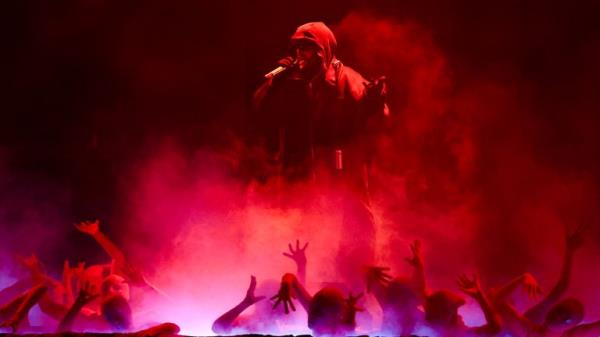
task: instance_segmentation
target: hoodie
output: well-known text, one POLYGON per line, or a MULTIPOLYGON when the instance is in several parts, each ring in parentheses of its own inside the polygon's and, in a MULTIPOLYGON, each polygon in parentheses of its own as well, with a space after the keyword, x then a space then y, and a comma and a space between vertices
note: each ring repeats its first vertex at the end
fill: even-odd
POLYGON ((279 149, 284 166, 312 166, 319 157, 327 162, 327 166, 332 166, 333 150, 344 150, 344 167, 351 171, 360 172, 360 163, 366 159, 363 149, 366 143, 362 136, 368 119, 380 111, 373 111, 367 103, 366 81, 359 73, 344 65, 336 57, 337 41, 332 31, 323 22, 309 22, 298 27, 289 39, 291 52, 299 41, 308 41, 317 47, 317 53, 321 60, 321 72, 308 83, 293 83, 298 81, 290 80, 284 75, 266 81, 255 93, 252 104, 256 110, 257 125, 264 130, 270 152, 275 152, 279 149), (317 153, 320 149, 325 151, 322 156, 317 153))
POLYGON ((319 49, 319 55, 322 61, 321 68, 324 75, 324 80, 328 85, 337 87, 338 97, 343 98, 349 93, 355 102, 361 101, 365 94, 365 88, 363 84, 367 82, 359 73, 348 67, 346 67, 336 58, 335 54, 337 47, 337 41, 332 31, 322 22, 309 22, 298 27, 290 40, 290 46, 292 49, 296 42, 301 41, 309 41, 316 45, 319 49))

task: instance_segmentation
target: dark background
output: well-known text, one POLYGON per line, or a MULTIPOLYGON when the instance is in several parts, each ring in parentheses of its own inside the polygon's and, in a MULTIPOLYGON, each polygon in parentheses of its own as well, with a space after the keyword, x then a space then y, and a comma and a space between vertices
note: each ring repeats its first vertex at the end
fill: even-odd
MULTIPOLYGON (((107 224, 110 235, 119 230, 121 191, 117 188, 123 171, 130 169, 138 159, 151 155, 154 147, 165 136, 174 137, 181 146, 191 152, 200 147, 219 149, 227 146, 228 129, 242 135, 248 120, 247 110, 249 97, 261 78, 284 53, 288 38, 296 26, 308 21, 322 21, 334 25, 352 11, 368 12, 376 16, 400 21, 413 20, 430 30, 435 42, 445 55, 457 86, 476 77, 508 82, 514 77, 526 80, 530 89, 526 94, 535 106, 528 117, 541 125, 530 142, 537 159, 565 174, 591 174, 593 187, 597 192, 600 151, 597 133, 599 122, 600 33, 597 2, 504 1, 312 1, 91 1, 4 1, 0 6, 0 35, 2 40, 0 122, 0 220, 6 232, 18 233, 11 238, 25 238, 39 228, 64 228, 81 219, 102 218, 107 224)), ((57 255, 92 254, 97 248, 73 231, 64 238, 47 236, 46 241, 67 239, 57 255)), ((4 247, 25 253, 33 248, 29 244, 13 240, 4 247)), ((509 116, 499 128, 511 128, 514 120, 509 116)), ((341 55, 352 64, 353 55, 341 55)))

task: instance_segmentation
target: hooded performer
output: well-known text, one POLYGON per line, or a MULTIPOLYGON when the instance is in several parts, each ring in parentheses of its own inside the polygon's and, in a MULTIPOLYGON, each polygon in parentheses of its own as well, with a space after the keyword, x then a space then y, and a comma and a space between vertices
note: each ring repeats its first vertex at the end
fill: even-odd
POLYGON ((367 181, 357 182, 364 179, 365 165, 370 161, 366 153, 370 152, 365 127, 370 120, 387 115, 388 111, 385 102, 384 77, 372 82, 366 80, 358 73, 338 60, 335 55, 337 44, 335 37, 331 30, 322 22, 311 22, 300 26, 291 37, 290 46, 290 56, 279 61, 281 72, 275 76, 271 73, 266 76, 267 80, 255 93, 253 103, 259 117, 257 120, 269 152, 274 160, 282 165, 283 173, 287 178, 302 179, 310 177, 318 165, 344 172, 345 176, 351 176, 355 186, 364 189, 367 181))
POLYGON ((359 270, 354 267, 371 262, 375 251, 373 246, 374 228, 372 216, 369 210, 368 185, 368 169, 373 147, 375 126, 388 114, 385 102, 385 85, 383 77, 375 81, 368 81, 351 68, 344 65, 335 56, 337 44, 335 36, 323 22, 311 22, 300 26, 291 37, 288 56, 279 62, 282 70, 278 75, 266 74, 267 80, 254 94, 255 120, 275 172, 290 181, 312 180, 317 186, 331 185, 335 200, 339 203, 342 219, 343 237, 353 238, 340 243, 338 247, 337 266, 339 274, 351 285, 362 286, 362 278, 359 270))

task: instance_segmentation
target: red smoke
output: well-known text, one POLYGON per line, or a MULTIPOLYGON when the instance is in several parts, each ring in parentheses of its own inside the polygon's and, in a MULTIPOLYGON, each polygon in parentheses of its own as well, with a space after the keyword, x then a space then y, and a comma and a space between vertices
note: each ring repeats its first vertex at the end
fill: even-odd
MULTIPOLYGON (((390 106, 394 114, 380 139, 372 179, 372 211, 375 217, 375 263, 392 267, 396 274, 409 272, 402 258, 408 255, 408 243, 416 237, 424 242, 430 288, 454 288, 454 278, 458 273, 480 271, 487 286, 495 285, 525 271, 533 271, 547 290, 557 278, 562 257, 564 228, 587 222, 591 225, 589 242, 577 260, 572 286, 588 307, 589 317, 595 317, 599 304, 589 301, 597 292, 591 284, 599 278, 592 271, 599 242, 592 239, 599 220, 591 213, 598 200, 593 176, 584 172, 565 172, 544 158, 543 121, 538 113, 539 105, 528 81, 516 79, 507 81, 483 78, 474 73, 455 73, 448 58, 436 44, 430 30, 416 22, 385 19, 353 12, 335 26, 342 61, 366 74, 375 76, 385 74, 388 78, 390 106)), ((320 282, 343 282, 337 271, 346 267, 335 264, 337 251, 344 234, 334 192, 311 184, 293 184, 279 180, 245 185, 232 175, 230 164, 250 149, 240 148, 234 153, 204 150, 190 154, 182 150, 172 141, 167 141, 145 161, 137 164, 123 186, 128 203, 128 247, 142 261, 155 261, 145 267, 153 270, 156 284, 174 297, 179 309, 172 317, 189 333, 207 333, 212 320, 240 299, 250 274, 257 275, 259 280, 276 279, 285 271, 293 271, 293 265, 280 256, 287 243, 296 239, 309 241, 309 289, 316 291, 320 282)), ((476 323, 482 319, 476 307, 471 305, 464 308, 467 323, 476 323)), ((160 314, 171 314, 170 310, 160 310, 160 314)))
MULTIPOLYGON (((588 71, 576 78, 571 101, 552 97, 546 93, 562 93, 562 87, 548 91, 513 65, 492 65, 487 73, 440 46, 436 29, 414 20, 398 20, 355 11, 331 27, 337 35, 341 61, 368 76, 387 75, 392 116, 379 137, 371 181, 371 207, 375 220, 373 243, 375 258, 370 263, 391 266, 395 275, 410 271, 402 259, 409 254, 408 243, 417 238, 423 243, 429 288, 455 288, 454 279, 458 273, 480 271, 485 286, 496 285, 528 270, 534 274, 547 292, 559 276, 563 248, 563 231, 583 223, 589 224, 587 242, 576 260, 569 293, 584 302, 588 319, 598 319, 600 292, 596 289, 600 274, 596 265, 600 252, 598 209, 597 134, 597 99, 591 99, 597 72, 598 44, 589 43, 580 54, 590 55, 578 66, 588 71)), ((280 254, 295 239, 308 242, 308 284, 312 293, 324 282, 344 282, 341 276, 354 266, 339 265, 339 249, 352 242, 341 222, 343 205, 337 191, 327 186, 273 179, 264 183, 242 181, 236 173, 242 157, 255 153, 237 140, 228 149, 200 148, 180 144, 176 130, 191 128, 181 111, 206 109, 196 96, 208 77, 217 81, 226 61, 205 64, 195 59, 205 47, 187 35, 165 47, 137 37, 145 34, 145 24, 129 24, 111 66, 118 67, 125 82, 133 86, 132 98, 142 128, 159 128, 165 120, 178 125, 160 131, 143 156, 118 167, 120 226, 113 228, 116 241, 124 243, 126 251, 147 271, 150 281, 167 294, 169 299, 151 299, 135 305, 137 323, 169 320, 181 325, 183 334, 209 335, 211 321, 242 299, 250 276, 255 274, 260 283, 294 271, 293 263, 280 254), (144 108, 155 112, 158 127, 145 120, 144 108), (169 96, 185 103, 172 105, 169 96)), ((40 223, 58 223, 64 216, 54 209, 66 209, 62 200, 32 205, 28 201, 50 199, 26 189, 15 197, 2 195, 3 209, 38 209, 17 214, 18 222, 3 214, 1 220, 31 231, 47 228, 40 223)), ((95 122, 110 125, 128 110, 121 107, 95 122)), ((472 305, 464 309, 467 324, 482 320, 477 308, 472 305)), ((71 224, 50 233, 48 251, 59 246, 61 232, 71 224)), ((0 187, 10 191, 16 185, 0 167, 0 187)), ((196 23, 191 10, 181 22, 196 23)), ((137 122, 127 140, 135 141, 137 122)), ((367 306, 376 317, 379 313, 369 302, 367 306)), ((32 242, 30 251, 44 245, 32 242)), ((519 298, 520 307, 529 304, 519 298)), ((217 53, 205 57, 218 59, 217 53)))

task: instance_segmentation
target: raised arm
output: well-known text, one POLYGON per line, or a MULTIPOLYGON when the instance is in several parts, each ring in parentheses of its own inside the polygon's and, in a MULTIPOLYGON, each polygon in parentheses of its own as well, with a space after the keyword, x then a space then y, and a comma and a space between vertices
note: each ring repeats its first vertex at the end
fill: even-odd
POLYGON ((301 249, 300 246, 299 240, 296 241, 296 247, 294 251, 292 244, 288 244, 289 253, 283 251, 283 255, 293 260, 296 264, 297 268, 297 272, 298 278, 301 284, 306 285, 306 270, 307 260, 305 252, 307 247, 309 243, 307 241, 301 249))
POLYGON ((95 239, 98 243, 112 259, 114 259, 117 264, 125 264, 126 262, 125 256, 120 248, 105 235, 100 229, 99 224, 99 219, 94 221, 84 221, 74 225, 79 231, 88 235, 95 239))
POLYGON ((391 268, 387 267, 367 266, 365 271, 366 275, 367 291, 373 294, 382 309, 386 304, 386 293, 388 284, 392 277, 387 272, 391 268))
POLYGON ((389 107, 388 107, 386 102, 387 98, 387 91, 386 76, 381 76, 371 81, 363 82, 365 92, 365 96, 363 101, 364 109, 371 113, 379 114, 386 117, 390 115, 389 107))
POLYGON ((56 286, 61 283, 48 276, 44 267, 35 254, 33 254, 28 257, 16 256, 16 260, 29 271, 30 275, 31 284, 35 284, 46 283, 56 286))
POLYGON ((89 283, 87 283, 80 289, 79 293, 74 302, 60 322, 57 328, 57 332, 62 332, 71 331, 73 323, 75 319, 83 307, 90 302, 99 296, 99 293, 94 293, 94 287, 89 285, 89 283))
POLYGON ((542 324, 545 316, 548 311, 561 297, 565 293, 569 286, 572 269, 573 259, 575 252, 583 245, 583 235, 585 230, 585 226, 580 226, 572 233, 565 236, 566 246, 563 264, 559 280, 545 298, 526 312, 525 316, 533 322, 537 324, 542 324))
POLYGON ((255 303, 265 298, 262 296, 255 296, 254 292, 256 287, 256 280, 255 276, 251 276, 251 280, 245 298, 237 305, 222 315, 213 323, 212 328, 213 332, 217 334, 228 334, 233 327, 233 323, 239 316, 242 312, 255 303))
POLYGON ((65 260, 63 266, 62 282, 64 289, 64 299, 63 303, 69 306, 73 303, 76 297, 75 294, 79 292, 81 285, 83 276, 85 272, 85 263, 83 262, 78 263, 77 267, 71 268, 68 260, 65 260))
POLYGON ((364 311, 365 310, 357 305, 358 301, 363 295, 363 293, 360 293, 354 297, 350 291, 348 298, 345 299, 345 306, 342 319, 342 324, 346 326, 350 331, 354 330, 356 326, 356 322, 355 317, 356 317, 356 313, 360 311, 364 311))
POLYGON ((405 261, 413 267, 413 282, 423 301, 427 297, 426 282, 424 270, 424 266, 421 251, 421 244, 419 240, 415 240, 414 242, 410 244, 410 248, 412 253, 412 257, 405 258, 405 261))
POLYGON ((542 291, 538 284, 537 280, 529 273, 525 273, 510 281, 504 285, 494 290, 493 297, 498 300, 504 300, 514 292, 516 288, 522 285, 527 293, 529 298, 534 299, 539 295, 542 294, 542 291))
POLYGON ((303 285, 298 280, 294 274, 288 273, 282 277, 281 286, 277 294, 270 298, 275 301, 273 308, 274 309, 282 302, 283 302, 285 313, 289 313, 289 307, 294 311, 296 310, 292 300, 292 298, 297 298, 307 313, 309 310, 310 303, 312 299, 311 295, 307 292, 303 285))
POLYGON ((479 281, 477 277, 469 278, 465 274, 458 276, 457 283, 461 291, 462 291, 477 301, 484 314, 487 323, 485 325, 475 328, 477 332, 492 336, 500 332, 501 330, 500 319, 497 313, 491 305, 489 300, 484 292, 481 288, 479 281))
POLYGON ((126 258, 122 250, 100 230, 99 224, 99 220, 95 220, 94 222, 86 221, 74 225, 78 230, 89 235, 97 241, 98 243, 113 260, 114 268, 113 272, 117 273, 127 278, 131 284, 139 286, 150 286, 141 272, 140 269, 130 263, 126 258))
MULTIPOLYGON (((57 290, 63 287, 61 283, 55 280, 46 274, 42 264, 33 253, 31 256, 26 258, 22 257, 17 257, 18 261, 30 271, 30 280, 32 284, 45 284, 53 290, 57 290)), ((58 320, 62 318, 67 309, 62 303, 57 303, 50 295, 51 291, 44 295, 39 301, 40 309, 46 314, 58 320)))

